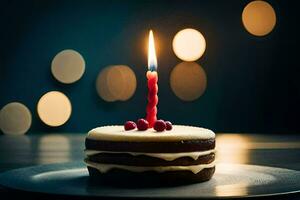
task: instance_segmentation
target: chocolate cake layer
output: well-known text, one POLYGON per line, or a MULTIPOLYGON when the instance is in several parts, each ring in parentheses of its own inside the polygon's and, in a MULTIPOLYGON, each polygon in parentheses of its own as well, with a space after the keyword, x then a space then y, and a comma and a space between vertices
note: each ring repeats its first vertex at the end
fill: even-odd
POLYGON ((138 152, 161 153, 171 153, 188 152, 203 151, 210 150, 215 148, 215 138, 210 139, 190 140, 185 141, 169 142, 135 142, 117 141, 113 141, 95 140, 86 138, 85 143, 86 149, 90 150, 111 151, 138 152))
POLYGON ((207 155, 199 156, 196 160, 192 158, 188 157, 181 157, 171 161, 167 161, 162 159, 143 155, 134 156, 129 154, 123 153, 100 153, 95 155, 89 156, 87 158, 88 160, 96 163, 113 164, 121 165, 138 166, 185 166, 203 164, 208 164, 214 161, 215 159, 215 153, 211 153, 207 155))
POLYGON ((88 166, 88 170, 90 175, 91 180, 99 182, 108 183, 115 185, 129 186, 138 187, 149 186, 174 185, 198 182, 202 182, 210 180, 215 171, 215 167, 207 168, 202 170, 196 174, 190 171, 172 171, 160 172, 160 173, 152 171, 140 172, 131 172, 126 170, 118 169, 113 169, 105 173, 102 173, 98 170, 92 167, 88 166))

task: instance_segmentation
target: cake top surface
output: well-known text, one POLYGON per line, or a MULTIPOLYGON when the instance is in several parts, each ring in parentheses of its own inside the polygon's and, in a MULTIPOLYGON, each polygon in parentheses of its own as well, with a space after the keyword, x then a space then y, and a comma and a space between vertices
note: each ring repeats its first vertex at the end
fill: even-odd
POLYGON ((118 125, 112 126, 104 126, 92 129, 88 134, 87 138, 94 140, 116 141, 139 142, 166 142, 173 141, 192 140, 211 139, 215 138, 215 133, 208 129, 198 127, 190 126, 177 125, 173 125, 173 129, 169 131, 158 132, 151 128, 145 131, 140 131, 136 129, 127 131, 124 130, 124 126, 118 125))

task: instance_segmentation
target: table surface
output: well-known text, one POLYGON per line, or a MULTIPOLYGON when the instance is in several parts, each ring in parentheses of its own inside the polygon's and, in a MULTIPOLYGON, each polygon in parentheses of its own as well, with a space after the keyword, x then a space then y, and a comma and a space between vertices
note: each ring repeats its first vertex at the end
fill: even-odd
MULTIPOLYGON (((251 164, 286 168, 296 170, 300 170, 300 135, 276 134, 278 135, 252 134, 239 134, 219 133, 217 136, 217 163, 224 163, 251 164)), ((12 136, 0 135, 0 172, 1 172, 11 169, 35 165, 55 163, 77 161, 82 161, 84 157, 84 144, 85 134, 56 133, 47 134, 43 133, 37 134, 29 134, 22 136, 12 136)))

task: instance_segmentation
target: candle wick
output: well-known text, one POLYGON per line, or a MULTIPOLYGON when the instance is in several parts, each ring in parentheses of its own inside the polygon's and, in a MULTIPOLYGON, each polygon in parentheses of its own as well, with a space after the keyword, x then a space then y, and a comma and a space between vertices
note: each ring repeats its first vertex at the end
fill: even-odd
POLYGON ((150 69, 151 72, 156 71, 156 68, 153 64, 152 66, 151 64, 150 69))

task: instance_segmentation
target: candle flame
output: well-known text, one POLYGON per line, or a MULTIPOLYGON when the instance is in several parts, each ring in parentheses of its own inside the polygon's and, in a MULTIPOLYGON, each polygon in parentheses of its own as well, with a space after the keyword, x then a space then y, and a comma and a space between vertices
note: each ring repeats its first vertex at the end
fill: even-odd
POLYGON ((154 38, 152 30, 150 30, 149 35, 148 52, 148 69, 151 71, 155 71, 157 68, 157 61, 155 49, 154 38))

